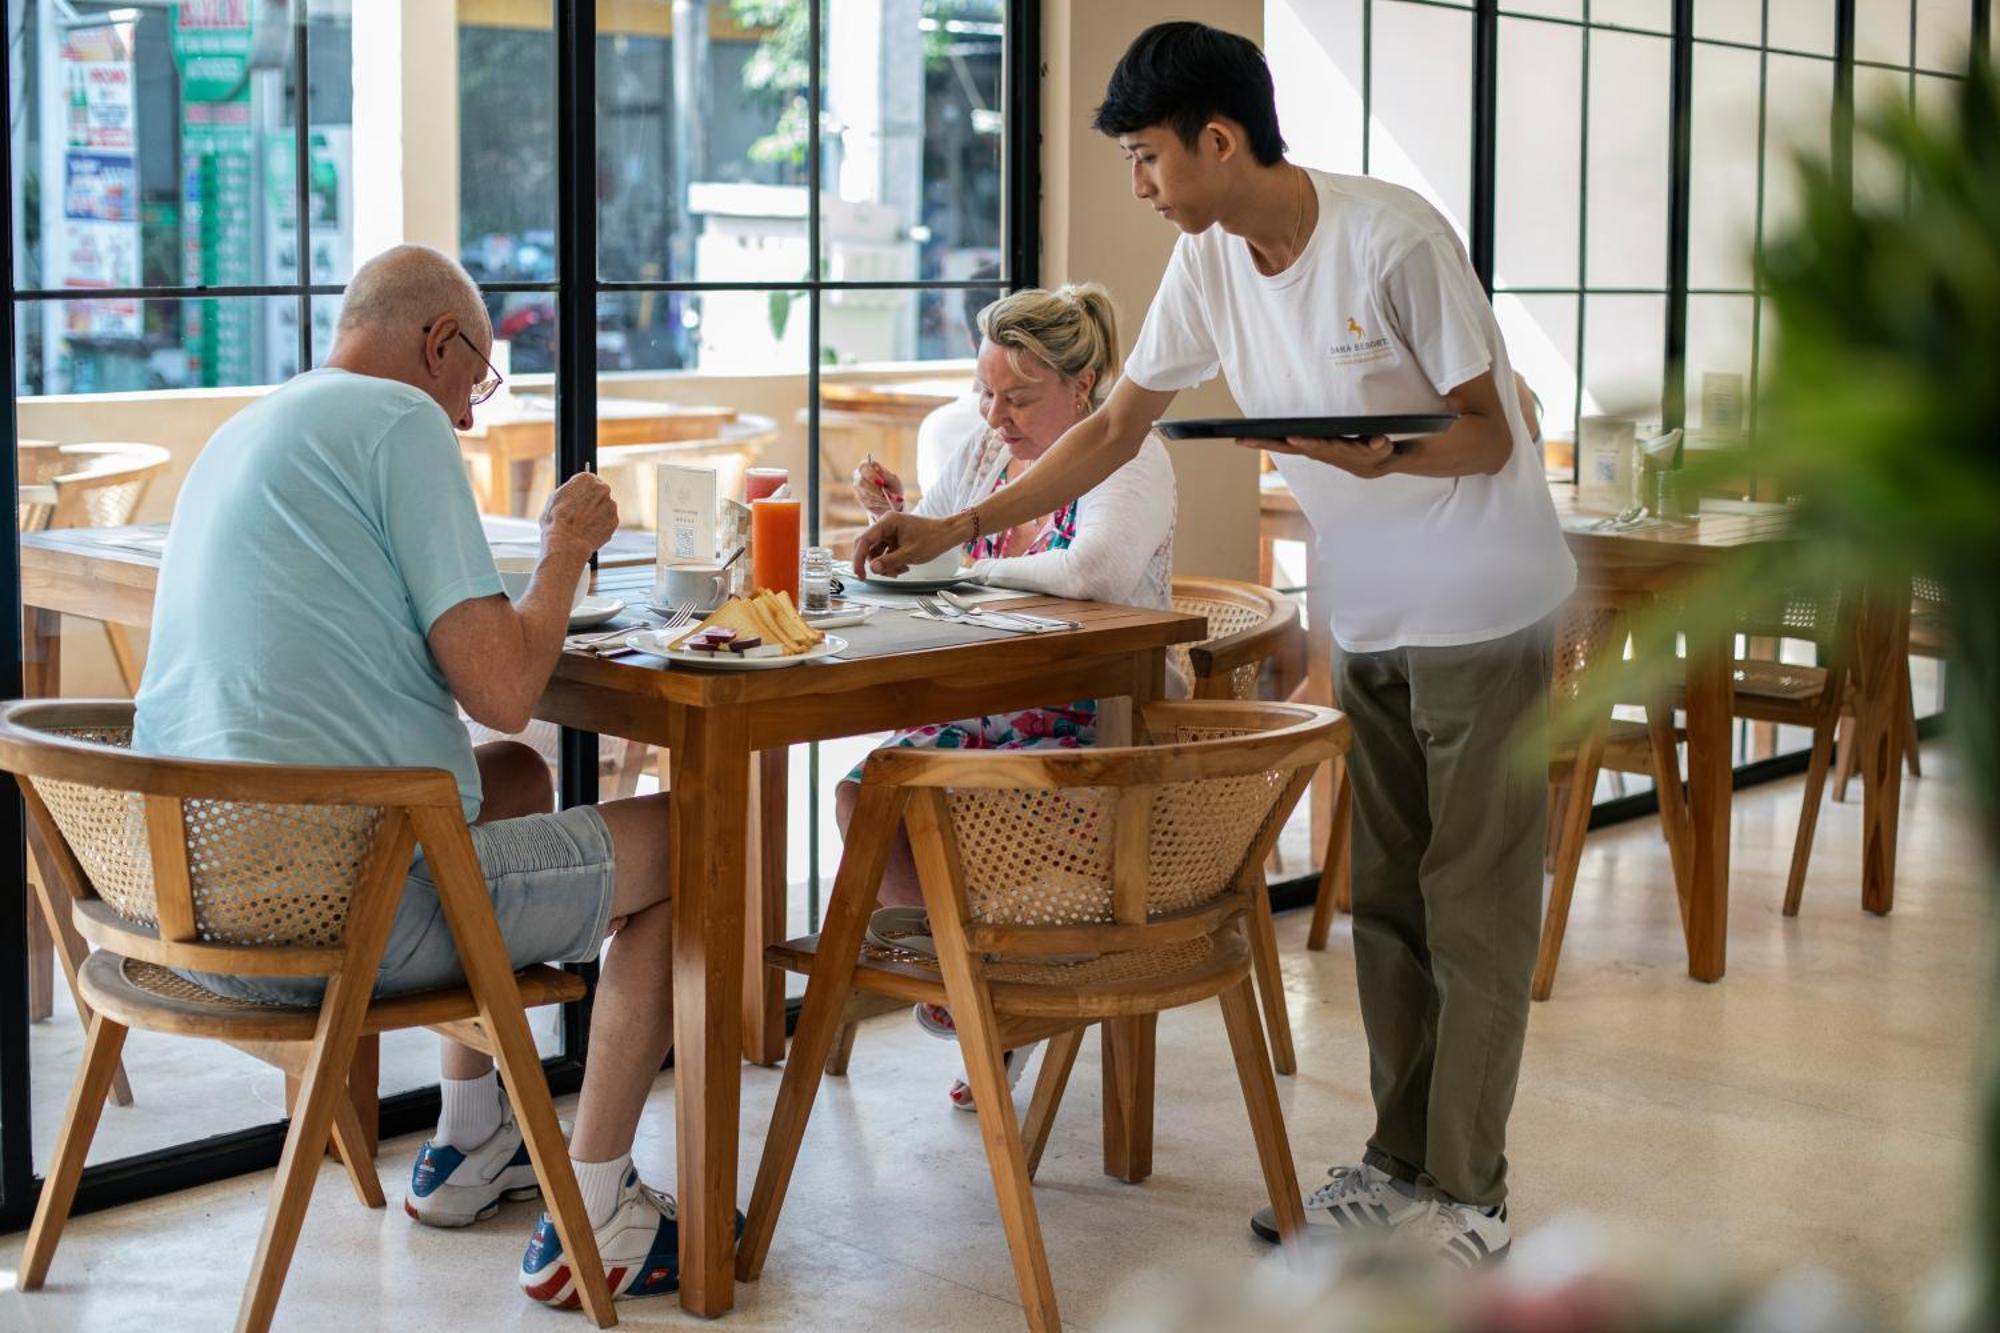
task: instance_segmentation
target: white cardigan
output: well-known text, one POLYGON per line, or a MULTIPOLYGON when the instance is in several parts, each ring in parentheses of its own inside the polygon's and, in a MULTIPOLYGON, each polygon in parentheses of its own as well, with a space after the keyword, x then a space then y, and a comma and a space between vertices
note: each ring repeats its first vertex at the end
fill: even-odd
MULTIPOLYGON (((979 582, 1079 600, 1089 600, 1161 610, 1171 610, 1171 562, 1177 498, 1171 462, 1163 445, 1149 434, 1136 457, 1078 499, 1075 536, 1068 548, 975 561, 971 574, 979 582)), ((936 485, 924 492, 913 512, 927 517, 956 514, 994 493, 996 479, 1011 457, 1002 439, 982 424, 957 445, 936 485)))

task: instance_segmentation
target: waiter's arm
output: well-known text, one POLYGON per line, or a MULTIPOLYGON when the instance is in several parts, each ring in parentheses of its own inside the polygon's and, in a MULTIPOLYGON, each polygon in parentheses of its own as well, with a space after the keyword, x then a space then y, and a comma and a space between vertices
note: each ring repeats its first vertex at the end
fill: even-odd
POLYGON ((1145 389, 1123 377, 1113 387, 1104 404, 1066 432, 1019 478, 961 513, 928 519, 905 513, 887 513, 855 542, 854 570, 861 575, 870 564, 890 575, 972 540, 976 533, 988 535, 1042 516, 1083 495, 1137 455, 1150 429, 1172 402, 1176 392, 1145 389))
POLYGON ((1496 474, 1506 465, 1514 445, 1496 380, 1490 370, 1454 388, 1444 396, 1447 407, 1458 414, 1458 420, 1445 432, 1403 441, 1397 449, 1384 437, 1360 440, 1292 438, 1281 442, 1261 442, 1268 450, 1320 460, 1366 478, 1395 474, 1435 477, 1450 477, 1496 474))

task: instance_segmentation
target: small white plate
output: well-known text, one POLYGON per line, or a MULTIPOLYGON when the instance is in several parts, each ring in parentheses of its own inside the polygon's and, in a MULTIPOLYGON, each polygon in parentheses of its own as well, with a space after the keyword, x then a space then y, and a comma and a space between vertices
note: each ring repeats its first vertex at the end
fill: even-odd
MULTIPOLYGON (((679 609, 677 605, 670 603, 662 603, 649 598, 646 604, 647 608, 662 615, 671 615, 679 609)), ((690 614, 697 619, 703 619, 720 608, 724 603, 718 602, 710 605, 694 607, 690 614)))
POLYGON ((940 577, 916 577, 908 575, 893 577, 872 574, 864 578, 857 578, 851 574, 843 575, 844 580, 881 591, 916 593, 933 592, 956 587, 970 581, 970 569, 965 569, 950 576, 940 577))
POLYGON ((572 608, 568 623, 570 629, 585 628, 602 624, 614 618, 625 609, 625 602, 613 597, 592 595, 584 598, 572 608))
POLYGON ((821 643, 798 655, 751 658, 725 652, 710 653, 668 649, 665 645, 687 635, 691 626, 668 631, 637 631, 624 640, 627 647, 665 660, 673 664, 714 670, 760 670, 784 668, 835 656, 847 650, 847 642, 836 635, 827 635, 821 643))

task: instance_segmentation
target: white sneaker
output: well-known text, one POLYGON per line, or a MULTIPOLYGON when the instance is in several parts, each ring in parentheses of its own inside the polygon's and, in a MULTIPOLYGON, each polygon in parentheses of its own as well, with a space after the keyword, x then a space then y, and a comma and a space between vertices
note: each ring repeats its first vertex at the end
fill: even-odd
MULTIPOLYGON (((1338 1166, 1328 1169, 1328 1181, 1303 1200, 1308 1237, 1326 1238, 1358 1228, 1386 1228, 1394 1226, 1424 1206, 1415 1198, 1399 1190, 1389 1174, 1364 1163, 1351 1166, 1338 1166)), ((1251 1220, 1252 1231, 1267 1242, 1278 1243, 1280 1238, 1273 1210, 1268 1206, 1255 1213, 1251 1220)))
POLYGON ((500 1127, 483 1143, 467 1152, 426 1140, 415 1160, 404 1209, 409 1216, 426 1225, 448 1228, 463 1227, 496 1214, 503 1199, 527 1199, 539 1194, 538 1180, 510 1106, 503 1109, 500 1127))
POLYGON ((1490 1210, 1439 1199, 1419 1204, 1419 1210, 1404 1217, 1394 1226, 1398 1240, 1408 1239, 1452 1267, 1470 1270, 1505 1257, 1512 1241, 1504 1203, 1490 1210))
MULTIPOLYGON (((677 1205, 672 1196, 641 1184, 636 1169, 628 1169, 617 1208, 594 1233, 610 1292, 618 1299, 668 1293, 678 1289, 678 1244, 677 1205)), ((545 1211, 527 1247, 519 1275, 520 1285, 533 1300, 561 1308, 575 1308, 581 1304, 580 1292, 552 1220, 545 1211)))

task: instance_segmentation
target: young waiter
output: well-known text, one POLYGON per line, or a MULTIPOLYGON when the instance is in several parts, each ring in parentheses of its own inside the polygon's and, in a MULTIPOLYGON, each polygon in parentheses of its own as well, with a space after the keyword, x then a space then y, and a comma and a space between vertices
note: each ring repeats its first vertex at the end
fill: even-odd
MULTIPOLYGON (((1068 432, 1024 480, 947 519, 888 514, 859 540, 855 558, 893 571, 1058 507, 1130 460, 1178 392, 1222 373, 1241 408, 1253 417, 1457 412, 1452 428, 1417 440, 1297 438, 1266 444, 1316 532, 1317 577, 1329 587, 1338 699, 1354 723, 1354 950, 1377 1122, 1360 1162, 1335 1167, 1306 1203, 1315 1229, 1392 1226, 1420 1237, 1448 1261, 1470 1266, 1507 1250, 1505 1133, 1522 1053, 1541 902, 1546 770, 1520 756, 1518 742, 1546 712, 1552 653, 1551 616, 1575 580, 1490 304, 1449 224, 1415 193, 1380 181, 1305 170, 1284 160, 1269 70, 1254 43, 1194 22, 1171 22, 1141 33, 1114 70, 1094 127, 1116 139, 1131 164, 1133 192, 1182 233, 1121 379, 1103 406, 1068 432)), ((1251 1225, 1275 1241, 1268 1210, 1251 1225)))

